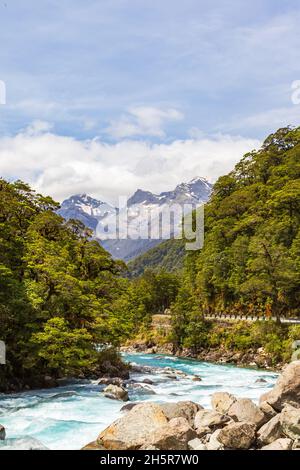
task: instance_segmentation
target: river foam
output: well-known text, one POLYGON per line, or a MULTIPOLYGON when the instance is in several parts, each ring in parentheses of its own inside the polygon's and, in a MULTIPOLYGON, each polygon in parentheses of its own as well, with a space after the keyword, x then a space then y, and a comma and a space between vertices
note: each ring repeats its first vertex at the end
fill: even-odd
MULTIPOLYGON (((94 383, 77 383, 53 389, 37 390, 14 395, 0 395, 0 423, 6 427, 7 441, 0 441, 0 449, 20 448, 20 442, 26 449, 26 438, 28 443, 28 448, 40 445, 41 448, 46 447, 50 449, 79 449, 89 442, 95 439, 99 433, 103 429, 121 414, 120 409, 124 403, 104 398, 101 392, 102 387, 94 383)), ((260 395, 269 390, 275 383, 278 374, 266 371, 242 368, 226 365, 220 365, 167 356, 135 354, 125 355, 125 360, 141 365, 155 367, 155 372, 147 373, 134 373, 131 377, 136 381, 142 382, 146 378, 154 382, 145 389, 129 388, 129 396, 131 401, 153 401, 160 402, 186 400, 191 400, 209 408, 211 394, 217 391, 227 391, 237 396, 250 398, 257 402, 260 395), (170 367, 185 372, 188 376, 175 379, 163 368, 170 367), (192 380, 193 375, 201 376, 202 381, 197 382, 192 380)))

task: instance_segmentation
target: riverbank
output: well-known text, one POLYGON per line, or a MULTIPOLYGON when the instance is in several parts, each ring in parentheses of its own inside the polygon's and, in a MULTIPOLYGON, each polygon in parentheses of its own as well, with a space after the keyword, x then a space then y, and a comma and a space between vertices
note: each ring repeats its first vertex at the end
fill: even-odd
POLYGON ((239 398, 227 392, 217 392, 211 395, 211 409, 204 409, 198 402, 188 401, 161 404, 155 403, 146 403, 137 404, 129 409, 126 414, 113 423, 101 432, 96 440, 85 446, 84 450, 192 450, 200 451, 207 450, 300 450, 300 361, 295 361, 288 365, 278 379, 273 389, 261 396, 258 405, 248 398, 239 398))
POLYGON ((264 350, 264 348, 259 348, 256 350, 250 349, 246 352, 240 351, 231 351, 224 348, 212 348, 206 349, 204 348, 196 353, 187 348, 176 351, 171 343, 160 344, 154 344, 146 342, 131 342, 127 345, 120 348, 122 352, 128 354, 142 353, 147 354, 169 354, 179 358, 189 358, 201 361, 210 362, 214 364, 225 364, 234 365, 238 367, 247 367, 256 368, 279 372, 283 369, 286 363, 280 362, 274 365, 273 357, 264 350))
POLYGON ((162 355, 126 354, 124 360, 132 364, 130 379, 124 380, 121 384, 128 392, 129 402, 113 400, 105 396, 104 391, 107 385, 95 380, 84 380, 66 383, 58 388, 34 390, 8 395, 0 395, 0 423, 6 428, 6 441, 0 441, 0 448, 34 448, 42 446, 52 449, 81 449, 86 443, 96 439, 100 431, 104 430, 112 421, 124 416, 123 406, 149 402, 166 403, 190 400, 206 408, 210 406, 210 396, 217 392, 226 391, 238 397, 247 397, 257 403, 260 395, 269 391, 277 380, 277 374, 270 371, 243 368, 241 369, 231 365, 220 365, 198 361, 193 359, 162 355))

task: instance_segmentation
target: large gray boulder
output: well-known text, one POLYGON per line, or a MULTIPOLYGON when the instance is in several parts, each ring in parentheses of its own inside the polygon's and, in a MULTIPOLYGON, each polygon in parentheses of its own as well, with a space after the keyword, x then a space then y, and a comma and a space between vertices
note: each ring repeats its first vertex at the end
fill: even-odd
POLYGON ((256 425, 253 423, 243 423, 239 422, 237 423, 232 423, 228 425, 224 428, 220 430, 217 438, 219 442, 229 449, 249 449, 255 440, 256 434, 255 435, 256 425))
POLYGON ((115 385, 111 385, 113 384, 109 385, 104 389, 104 396, 108 398, 123 401, 128 401, 128 394, 127 390, 122 387, 115 385))
POLYGON ((217 392, 212 395, 211 400, 212 408, 216 411, 222 414, 226 414, 229 409, 237 399, 233 395, 226 392, 217 392))
POLYGON ((0 423, 0 440, 5 440, 6 434, 6 432, 4 426, 3 427, 0 423))
POLYGON ((300 361, 294 361, 286 366, 281 374, 278 379, 274 388, 269 392, 263 395, 260 400, 261 403, 267 401, 276 411, 281 411, 287 403, 292 405, 292 406, 300 408, 300 361))
POLYGON ((280 415, 280 421, 283 433, 288 437, 294 440, 300 439, 300 409, 293 407, 290 405, 286 405, 282 411, 280 415))
POLYGON ((144 403, 134 407, 134 408, 103 431, 98 437, 97 442, 109 450, 133 450, 138 449, 142 446, 150 444, 150 436, 160 428, 168 424, 168 420, 165 414, 159 405, 154 403, 144 403))
POLYGON ((190 426, 193 426, 195 417, 197 413, 200 409, 203 409, 202 406, 195 403, 191 401, 180 401, 176 403, 167 403, 161 404, 161 408, 169 420, 176 418, 180 418, 178 417, 185 418, 189 422, 190 426))
POLYGON ((265 424, 259 429, 257 434, 258 438, 258 443, 261 445, 267 445, 280 438, 283 437, 282 428, 280 420, 280 414, 278 414, 265 424))
POLYGON ((204 428, 208 428, 214 430, 218 428, 223 426, 230 421, 229 417, 215 411, 211 410, 203 410, 205 409, 198 411, 195 417, 194 423, 194 427, 198 430, 200 431, 204 428))
POLYGON ((258 427, 262 426, 266 421, 265 415, 262 410, 249 399, 245 398, 242 398, 237 400, 233 403, 229 409, 227 414, 235 421, 242 422, 249 422, 254 423, 258 427))
POLYGON ((291 450, 292 448, 293 442, 291 439, 285 438, 280 438, 270 444, 263 447, 262 448, 261 450, 272 451, 284 451, 291 450))

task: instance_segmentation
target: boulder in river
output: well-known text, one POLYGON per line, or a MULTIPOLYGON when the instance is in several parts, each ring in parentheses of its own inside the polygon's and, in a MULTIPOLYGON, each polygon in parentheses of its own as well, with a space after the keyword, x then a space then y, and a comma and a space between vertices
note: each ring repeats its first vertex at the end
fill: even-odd
POLYGON ((103 431, 98 437, 97 442, 109 450, 133 450, 138 449, 144 445, 150 444, 150 435, 168 423, 168 419, 159 405, 154 403, 144 403, 134 407, 134 408, 103 431))
POLYGON ((122 387, 114 385, 108 385, 104 390, 104 396, 108 398, 115 399, 115 400, 128 401, 128 394, 127 390, 122 387))
POLYGON ((4 426, 3 427, 0 423, 0 440, 4 440, 6 436, 6 432, 4 426))
POLYGON ((291 404, 292 406, 300 408, 300 361, 294 361, 287 365, 284 369, 282 373, 279 377, 275 386, 271 391, 265 394, 261 397, 260 402, 268 402, 275 410, 280 411, 282 410, 285 404, 291 404))

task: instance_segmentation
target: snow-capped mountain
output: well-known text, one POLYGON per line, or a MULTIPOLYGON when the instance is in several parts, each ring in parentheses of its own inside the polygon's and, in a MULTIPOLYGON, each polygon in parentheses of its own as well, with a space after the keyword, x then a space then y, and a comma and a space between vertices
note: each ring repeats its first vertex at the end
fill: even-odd
POLYGON ((63 201, 59 210, 58 209, 58 213, 67 220, 71 219, 75 219, 79 220, 92 230, 96 230, 98 223, 106 217, 110 215, 115 213, 115 208, 107 203, 100 201, 91 197, 86 194, 78 194, 71 197, 63 201))
POLYGON ((157 194, 139 189, 128 199, 126 208, 117 209, 104 202, 95 199, 85 194, 72 196, 63 202, 58 212, 66 219, 78 219, 94 231, 95 236, 106 250, 110 252, 113 257, 123 259, 127 261, 146 251, 159 243, 164 239, 168 238, 168 234, 174 235, 179 228, 181 222, 182 214, 188 212, 207 201, 211 195, 212 186, 205 178, 197 177, 186 183, 181 183, 174 190, 157 194), (173 214, 170 221, 170 206, 173 214), (116 229, 116 214, 118 214, 118 220, 116 229), (160 223, 164 216, 164 224, 160 223))

